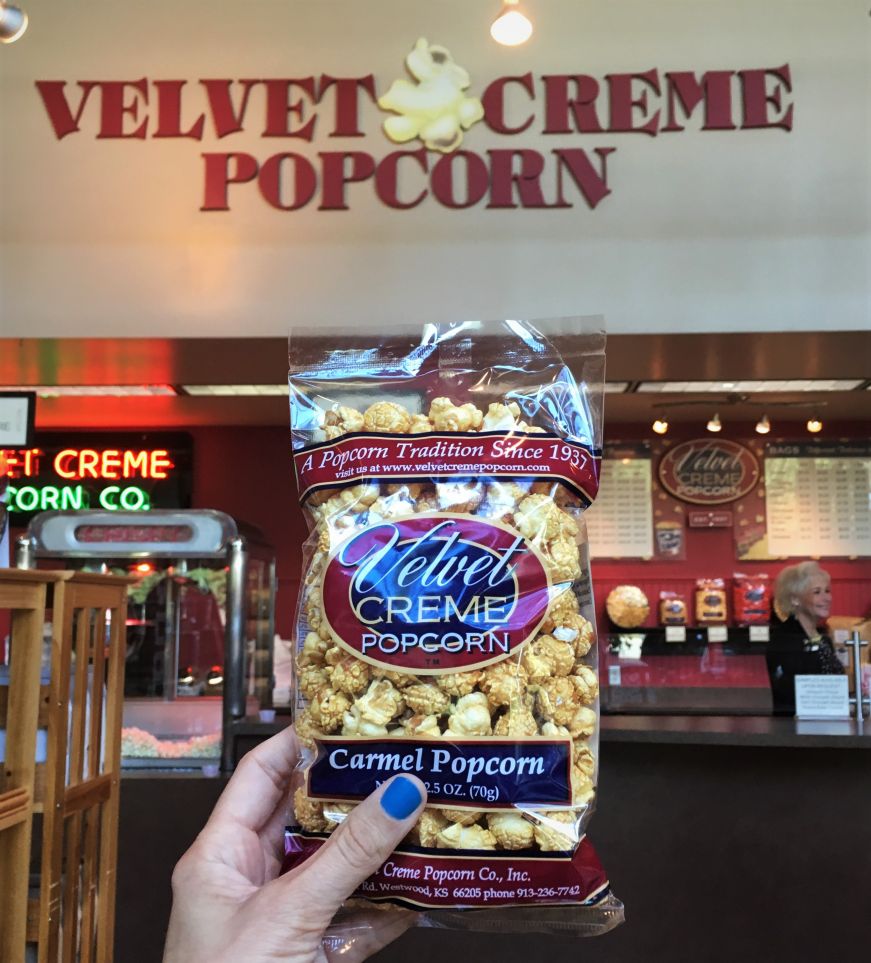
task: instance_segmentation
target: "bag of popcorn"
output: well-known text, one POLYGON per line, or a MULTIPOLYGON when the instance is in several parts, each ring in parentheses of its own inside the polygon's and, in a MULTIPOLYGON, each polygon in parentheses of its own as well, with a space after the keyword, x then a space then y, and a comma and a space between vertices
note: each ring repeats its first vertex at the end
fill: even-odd
POLYGON ((430 911, 512 907, 511 921, 523 918, 523 907, 567 907, 558 926, 586 933, 604 932, 622 921, 622 909, 585 834, 595 801, 598 760, 598 685, 595 630, 583 512, 596 495, 601 454, 604 335, 594 319, 561 319, 542 330, 524 321, 427 324, 421 330, 382 335, 378 342, 324 333, 291 340, 290 377, 293 454, 301 501, 312 533, 304 548, 304 576, 298 608, 295 678, 296 730, 305 748, 294 794, 295 825, 287 828, 285 870, 313 854, 352 809, 383 781, 400 772, 412 772, 427 784, 428 805, 411 835, 356 895, 430 911))

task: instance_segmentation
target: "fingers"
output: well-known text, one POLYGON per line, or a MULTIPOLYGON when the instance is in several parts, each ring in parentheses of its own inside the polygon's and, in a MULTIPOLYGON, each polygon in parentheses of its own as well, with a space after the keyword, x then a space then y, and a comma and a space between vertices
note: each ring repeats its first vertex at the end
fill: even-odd
POLYGON ((340 924, 331 926, 327 934, 330 939, 324 946, 325 954, 330 963, 361 963, 396 939, 417 922, 419 914, 396 907, 391 907, 384 911, 374 911, 357 914, 340 924), (340 945, 334 950, 332 946, 334 940, 341 940, 340 945))
POLYGON ((301 900, 310 919, 315 915, 325 928, 342 904, 368 876, 384 863, 404 836, 410 831, 426 802, 426 791, 419 779, 401 774, 386 783, 355 808, 325 844, 284 885, 289 908, 299 909, 301 900))
POLYGON ((251 750, 244 756, 221 796, 207 824, 207 830, 213 830, 229 823, 259 832, 275 814, 276 809, 286 801, 288 784, 292 773, 299 759, 299 743, 291 726, 251 750))

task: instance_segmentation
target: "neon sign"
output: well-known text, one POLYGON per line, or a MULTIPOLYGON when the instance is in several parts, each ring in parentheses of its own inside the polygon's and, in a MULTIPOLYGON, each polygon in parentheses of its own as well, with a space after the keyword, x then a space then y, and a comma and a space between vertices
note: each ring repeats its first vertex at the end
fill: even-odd
POLYGON ((148 511, 153 505, 163 507, 188 507, 190 503, 191 440, 188 435, 164 433, 150 435, 129 433, 106 436, 106 445, 95 444, 95 434, 88 434, 86 445, 78 441, 75 433, 56 434, 41 433, 37 436, 38 447, 4 450, 7 508, 18 525, 31 513, 50 510, 72 511, 93 508, 115 511, 148 511))

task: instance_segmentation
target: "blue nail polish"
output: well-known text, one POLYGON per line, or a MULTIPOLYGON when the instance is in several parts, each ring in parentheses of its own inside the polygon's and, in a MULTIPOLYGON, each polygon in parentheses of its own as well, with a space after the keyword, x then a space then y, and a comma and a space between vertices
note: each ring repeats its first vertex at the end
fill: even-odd
POLYGON ((403 776, 398 776, 390 784, 382 796, 380 801, 382 809, 390 816, 398 821, 407 817, 420 805, 422 798, 420 792, 415 783, 403 776))

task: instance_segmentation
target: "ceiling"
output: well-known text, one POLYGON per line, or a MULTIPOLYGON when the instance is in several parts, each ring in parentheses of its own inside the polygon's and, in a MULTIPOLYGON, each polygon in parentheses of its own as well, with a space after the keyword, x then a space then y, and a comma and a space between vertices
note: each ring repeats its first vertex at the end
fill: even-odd
MULTIPOLYGON (((852 332, 616 335, 607 341, 607 381, 627 383, 627 392, 607 394, 607 423, 645 423, 658 411, 666 410, 669 422, 687 424, 707 419, 715 410, 731 422, 754 423, 764 411, 776 422, 801 422, 814 413, 829 421, 871 421, 871 391, 863 387, 871 378, 871 332, 852 332), (739 395, 727 389, 713 393, 639 393, 639 382, 684 381, 726 382, 788 379, 853 379, 864 384, 860 390, 825 392, 781 392, 739 395)), ((282 338, 185 339, 0 339, 0 391, 3 386, 68 385, 276 385, 287 380, 286 343, 282 338)), ((286 397, 169 397, 121 398, 89 397, 40 398, 36 425, 46 428, 118 428, 244 424, 283 425, 287 423, 286 397)), ((555 340, 567 356, 572 353, 570 339, 555 340)))

